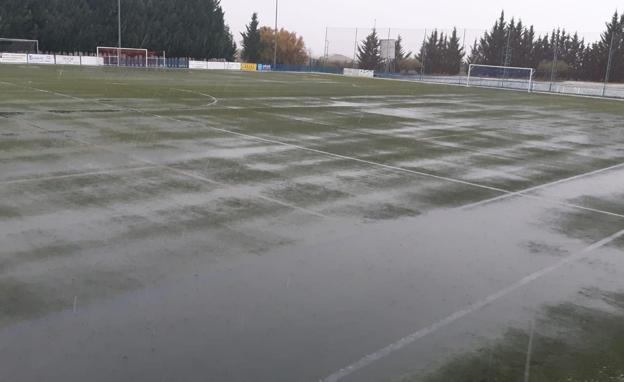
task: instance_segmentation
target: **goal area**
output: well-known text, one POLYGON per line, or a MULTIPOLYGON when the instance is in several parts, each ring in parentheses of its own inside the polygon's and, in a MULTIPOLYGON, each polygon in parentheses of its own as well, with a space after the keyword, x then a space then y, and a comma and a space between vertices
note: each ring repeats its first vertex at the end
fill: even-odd
POLYGON ((466 87, 474 86, 487 87, 504 88, 530 91, 532 93, 535 70, 532 68, 517 67, 470 64, 467 76, 466 87))
POLYGON ((166 57, 165 52, 152 52, 142 48, 129 48, 107 47, 97 47, 97 56, 102 58, 103 65, 108 66, 141 67, 166 67, 166 57))
POLYGON ((35 54, 39 52, 39 47, 38 40, 21 39, 11 38, 0 38, 0 52, 13 53, 35 53, 35 54))

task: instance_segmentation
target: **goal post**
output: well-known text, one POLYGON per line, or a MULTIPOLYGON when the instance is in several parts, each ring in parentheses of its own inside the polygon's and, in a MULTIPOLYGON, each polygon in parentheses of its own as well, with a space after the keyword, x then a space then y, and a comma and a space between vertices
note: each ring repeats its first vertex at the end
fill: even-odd
POLYGON ((39 45, 38 40, 25 39, 11 38, 0 38, 0 52, 13 53, 39 53, 39 45))
POLYGON ((166 55, 164 51, 160 52, 153 52, 143 48, 129 48, 107 47, 97 47, 97 56, 102 58, 103 65, 108 66, 142 67, 166 67, 166 55))
POLYGON ((148 63, 148 53, 147 49, 135 48, 104 47, 98 46, 96 49, 97 57, 102 57, 104 66, 136 66, 147 67, 148 63))
POLYGON ((532 91, 535 72, 534 68, 486 65, 476 64, 470 64, 469 67, 466 82, 466 86, 472 86, 491 87, 504 88, 532 91))

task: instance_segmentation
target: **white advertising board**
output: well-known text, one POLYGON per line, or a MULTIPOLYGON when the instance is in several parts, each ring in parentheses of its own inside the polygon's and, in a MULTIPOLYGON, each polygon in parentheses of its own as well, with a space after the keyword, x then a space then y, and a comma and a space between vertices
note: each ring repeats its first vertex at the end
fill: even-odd
POLYGON ((241 63, 231 62, 226 62, 225 65, 225 69, 228 70, 241 70, 241 63))
POLYGON ((56 55, 56 64, 61 65, 81 65, 81 57, 79 56, 72 56, 56 55))
POLYGON ((103 64, 103 57, 88 56, 85 56, 81 57, 81 65, 92 66, 102 66, 103 64))
POLYGON ((207 69, 214 70, 224 70, 225 68, 225 62, 207 62, 207 69))
POLYGON ((374 76, 374 71, 368 70, 358 69, 344 68, 343 73, 346 76, 360 77, 364 77, 373 78, 374 76))
POLYGON ((196 61, 190 60, 189 63, 189 69, 207 69, 207 62, 203 61, 196 61))
POLYGON ((55 64, 55 59, 54 55, 38 54, 28 54, 28 63, 33 64, 55 64))
POLYGON ((382 39, 380 42, 380 53, 383 60, 391 60, 395 58, 396 39, 382 39))
POLYGON ((28 55, 26 54, 10 53, 0 53, 0 63, 24 64, 28 63, 28 55))

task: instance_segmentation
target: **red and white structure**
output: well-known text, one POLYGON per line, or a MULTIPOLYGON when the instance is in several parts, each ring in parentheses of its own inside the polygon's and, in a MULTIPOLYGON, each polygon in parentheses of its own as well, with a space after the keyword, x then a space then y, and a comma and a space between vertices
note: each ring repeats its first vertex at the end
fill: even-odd
POLYGON ((151 52, 146 49, 136 48, 101 47, 97 47, 97 57, 101 57, 105 66, 116 66, 139 67, 165 67, 166 65, 165 61, 166 57, 164 51, 160 53, 156 52, 151 52))

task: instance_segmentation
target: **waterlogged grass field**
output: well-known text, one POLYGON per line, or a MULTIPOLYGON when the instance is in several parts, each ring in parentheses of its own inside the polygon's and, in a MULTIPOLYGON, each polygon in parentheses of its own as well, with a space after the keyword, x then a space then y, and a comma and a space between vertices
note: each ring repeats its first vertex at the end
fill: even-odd
POLYGON ((624 372, 624 102, 314 74, 173 71, 4 65, 0 67, 0 381, 88 381, 185 380, 244 381, 617 381, 624 372))

